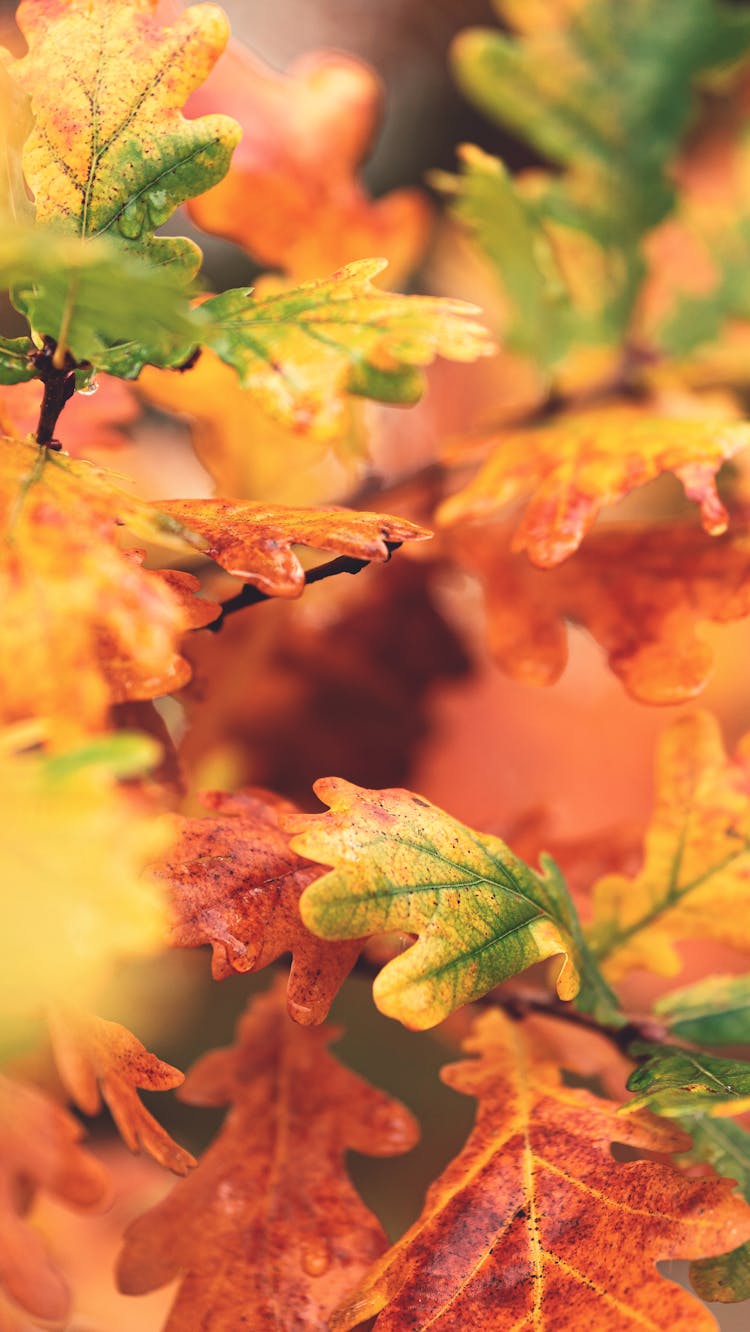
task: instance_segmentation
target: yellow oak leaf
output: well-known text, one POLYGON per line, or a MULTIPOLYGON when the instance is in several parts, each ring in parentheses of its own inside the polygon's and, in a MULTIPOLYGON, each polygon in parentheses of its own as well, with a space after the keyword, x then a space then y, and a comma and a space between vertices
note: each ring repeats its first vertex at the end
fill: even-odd
POLYGON ((430 1187, 422 1215, 398 1243, 377 1262, 358 1289, 336 1310, 329 1324, 333 1332, 347 1332, 377 1315, 373 1332, 485 1332, 517 1332, 532 1328, 581 1332, 629 1332, 635 1325, 653 1332, 712 1332, 713 1316, 688 1293, 656 1272, 655 1262, 671 1257, 709 1257, 724 1251, 750 1235, 750 1208, 732 1193, 732 1182, 687 1178, 672 1166, 652 1161, 615 1161, 610 1147, 613 1141, 651 1152, 679 1151, 688 1142, 682 1132, 641 1111, 624 1120, 613 1102, 565 1085, 558 1067, 528 1029, 493 1010, 477 1021, 464 1049, 475 1058, 444 1068, 442 1078, 451 1088, 479 1099, 477 1123, 464 1149, 430 1187))
POLYGON ((156 761, 159 748, 146 737, 114 736, 51 757, 35 752, 16 752, 25 739, 22 727, 0 733, 0 805, 2 824, 0 879, 5 886, 0 909, 0 1008, 6 1022, 20 1019, 57 1000, 84 1004, 94 997, 117 959, 150 954, 164 945, 167 935, 167 913, 160 884, 145 868, 168 849, 172 825, 138 802, 136 795, 117 783, 118 775, 140 773, 156 761))
POLYGON ((504 431, 495 438, 493 451, 473 481, 443 504, 437 516, 446 527, 469 520, 492 518, 504 513, 510 504, 528 499, 526 510, 515 532, 511 549, 526 552, 533 563, 543 568, 553 567, 575 551, 603 508, 667 471, 676 474, 689 498, 700 505, 702 525, 714 536, 725 532, 729 517, 718 495, 715 479, 722 463, 750 444, 750 425, 720 419, 682 418, 652 415, 637 406, 619 401, 608 406, 565 414, 551 424, 504 431))
MULTIPOLYGON (((226 172, 240 129, 225 116, 186 121, 180 109, 191 92, 205 79, 227 42, 228 24, 223 12, 213 4, 192 5, 166 29, 155 15, 157 0, 22 0, 16 19, 28 42, 29 53, 11 67, 11 74, 31 99, 36 125, 24 148, 23 167, 35 199, 37 222, 55 224, 84 237, 113 231, 124 240, 148 245, 154 229, 167 221, 180 202, 214 184, 226 172)), ((189 242, 170 239, 158 242, 159 257, 192 265, 198 250, 189 242)))
POLYGON ((657 793, 653 817, 645 841, 643 869, 636 876, 605 875, 594 887, 594 918, 590 933, 592 950, 612 978, 639 966, 663 975, 675 975, 681 966, 675 943, 685 939, 714 940, 745 953, 750 952, 750 750, 747 737, 739 746, 736 758, 727 758, 717 721, 706 712, 680 718, 666 731, 659 750, 656 777, 657 793))

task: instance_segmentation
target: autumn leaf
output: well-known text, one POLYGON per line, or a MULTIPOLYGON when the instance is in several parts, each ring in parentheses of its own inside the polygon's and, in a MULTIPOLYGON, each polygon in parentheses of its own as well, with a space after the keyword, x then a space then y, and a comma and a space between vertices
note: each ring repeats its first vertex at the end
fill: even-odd
POLYGON ((438 356, 467 363, 494 350, 486 329, 473 318, 478 308, 449 298, 395 295, 373 286, 372 281, 384 268, 385 260, 369 259, 346 265, 330 277, 277 291, 253 302, 250 289, 232 290, 205 302, 198 311, 204 322, 203 341, 238 371, 242 385, 252 388, 260 405, 273 416, 316 438, 328 438, 340 432, 343 395, 348 392, 388 402, 414 403, 424 388, 420 369, 438 356))
MULTIPOLYGON (((18 229, 5 228, 0 234, 0 285, 11 290, 14 306, 25 315, 37 335, 54 338, 62 360, 67 349, 77 360, 125 378, 135 378, 146 363, 178 367, 197 349, 201 334, 197 313, 191 308, 183 274, 177 267, 159 262, 146 262, 139 256, 126 252, 107 235, 86 240, 36 228, 18 229)), ((21 365, 16 355, 14 382, 27 377, 28 361, 21 365)), ((6 346, 6 379, 10 374, 9 350, 6 346)))
POLYGON ((198 249, 188 241, 169 238, 152 245, 153 230, 167 221, 179 204, 213 184, 226 172, 240 128, 223 115, 186 121, 180 111, 189 94, 205 79, 226 44, 229 26, 221 10, 213 4, 191 6, 166 28, 155 15, 157 0, 36 0, 22 0, 16 19, 29 45, 28 54, 11 66, 11 74, 30 97, 36 124, 23 152, 24 173, 35 198, 37 223, 57 225, 76 235, 90 237, 110 233, 165 260, 194 269, 198 249))
POLYGON ((667 1025, 670 1032, 679 1038, 698 1044, 713 1045, 749 1043, 750 1037, 750 976, 717 976, 713 975, 685 988, 670 991, 657 1000, 653 1010, 667 1025))
POLYGON ((299 899, 303 890, 321 871, 291 851, 288 839, 279 826, 279 814, 292 812, 295 807, 250 791, 231 795, 211 791, 201 798, 212 812, 211 818, 181 818, 176 824, 176 841, 156 873, 168 892, 172 914, 172 944, 181 947, 196 947, 209 943, 213 949, 212 974, 217 981, 234 974, 260 970, 288 951, 293 957, 288 989, 289 1015, 302 1024, 323 1022, 333 999, 360 952, 360 942, 334 944, 322 942, 306 929, 299 917, 299 899))
POLYGON ((680 1047, 638 1042, 632 1048, 632 1054, 646 1057, 628 1079, 628 1090, 637 1094, 623 1108, 624 1114, 645 1107, 660 1115, 688 1120, 694 1116, 728 1116, 741 1114, 750 1109, 750 1064, 680 1047))
POLYGON ((750 613, 750 543, 742 530, 709 541, 693 523, 605 526, 591 534, 581 549, 554 569, 537 569, 525 556, 512 554, 509 528, 495 523, 460 523, 446 535, 451 560, 479 577, 485 594, 488 642, 495 661, 513 678, 528 684, 551 685, 561 677, 568 660, 566 622, 584 627, 605 650, 609 666, 634 699, 654 705, 686 702, 701 691, 713 666, 713 649, 700 633, 705 623, 742 619, 750 613))
MULTIPOLYGON (((690 1163, 708 1163, 719 1175, 737 1180, 737 1190, 746 1201, 750 1202, 750 1133, 740 1125, 728 1120, 702 1116, 685 1124, 692 1138, 692 1150, 685 1160, 690 1163)), ((723 1302, 741 1301, 750 1298, 750 1240, 725 1254, 691 1263, 690 1276, 696 1292, 705 1300, 723 1302)))
POLYGON ((0 734, 0 805, 3 823, 1 880, 9 887, 2 900, 0 1002, 6 1025, 58 1000, 85 1004, 92 999, 118 959, 152 954, 165 943, 168 916, 159 884, 145 868, 168 848, 170 834, 168 822, 138 804, 134 795, 118 784, 118 776, 140 776, 157 758, 156 746, 144 736, 105 736, 84 747, 50 756, 22 749, 40 735, 21 726, 0 734))
POLYGON ((86 1209, 101 1205, 109 1189, 107 1173, 96 1159, 80 1145, 82 1130, 79 1122, 38 1089, 2 1076, 0 1080, 0 1259, 0 1284, 11 1299, 38 1319, 64 1320, 69 1312, 70 1296, 65 1280, 52 1261, 38 1232, 23 1219, 36 1190, 43 1190, 60 1199, 68 1207, 86 1209))
POLYGON ((750 785, 745 744, 740 745, 736 759, 727 759, 716 720, 708 713, 699 713, 680 718, 665 732, 658 755, 656 779, 657 792, 653 820, 646 836, 643 868, 636 876, 606 875, 594 886, 594 918, 590 936, 591 948, 610 976, 618 976, 638 966, 663 975, 675 975, 681 966, 675 943, 688 938, 712 939, 743 952, 750 950, 747 928, 750 893, 750 785))
POLYGON ((430 1188, 422 1216, 380 1261, 331 1319, 331 1332, 347 1332, 377 1314, 376 1332, 414 1332, 490 1326, 497 1332, 525 1327, 564 1327, 573 1332, 595 1327, 622 1332, 638 1323, 645 1327, 710 1332, 714 1319, 684 1291, 655 1273, 654 1263, 666 1257, 697 1257, 724 1250, 747 1233, 750 1214, 725 1181, 688 1180, 669 1166, 651 1161, 615 1162, 610 1151, 613 1140, 647 1151, 670 1152, 682 1146, 682 1133, 644 1113, 625 1118, 616 1115, 616 1104, 565 1085, 558 1068, 536 1052, 534 1040, 495 1009, 479 1019, 464 1049, 477 1058, 443 1069, 442 1079, 455 1090, 479 1097, 477 1124, 463 1150, 430 1188))
POLYGON ((33 119, 28 99, 16 84, 9 72, 10 59, 7 52, 0 50, 0 225, 20 225, 29 220, 33 211, 26 189, 22 165, 22 156, 24 145, 33 126, 33 119))
POLYGON ((213 1328, 238 1326, 250 1309, 256 1331, 284 1326, 327 1327, 330 1312, 386 1245, 383 1231, 355 1192, 343 1168, 346 1150, 387 1157, 408 1150, 416 1139, 416 1125, 407 1110, 334 1061, 326 1051, 332 1032, 301 1028, 287 1020, 282 986, 256 1002, 239 1024, 235 1046, 206 1054, 189 1074, 181 1097, 193 1104, 232 1107, 222 1129, 195 1169, 167 1198, 129 1227, 118 1269, 121 1290, 140 1295, 181 1275, 183 1280, 164 1332, 176 1332, 199 1320, 213 1328))
POLYGON ((141 1042, 119 1023, 110 1022, 65 1004, 58 1004, 49 1011, 48 1022, 56 1065, 64 1086, 81 1111, 90 1116, 98 1115, 105 1101, 125 1143, 132 1152, 146 1151, 160 1164, 180 1175, 185 1175, 196 1160, 176 1143, 144 1106, 137 1094, 137 1087, 152 1091, 165 1091, 181 1085, 184 1080, 183 1073, 148 1052, 141 1042))
POLYGON ((189 667, 178 651, 183 633, 215 619, 220 607, 197 598, 198 580, 181 572, 144 570, 138 552, 121 550, 117 535, 118 522, 126 522, 144 538, 192 551, 171 519, 113 486, 106 474, 92 467, 18 441, 4 439, 0 459, 0 585, 4 610, 0 678, 3 720, 12 722, 33 715, 53 719, 57 734, 71 736, 102 725, 111 704, 128 699, 155 697, 180 687, 189 677, 189 667))
POLYGON ((214 73, 190 101, 190 110, 228 112, 245 130, 224 180, 190 203, 190 213, 200 227, 239 243, 267 267, 281 269, 298 280, 313 279, 346 263, 376 254, 389 259, 389 282, 397 286, 421 256, 429 232, 430 212, 426 198, 415 189, 399 189, 371 201, 356 171, 368 151, 380 116, 382 92, 378 78, 364 63, 337 51, 309 52, 295 60, 286 73, 278 73, 236 41, 225 51, 214 73))
POLYGON ((461 1005, 484 994, 501 981, 550 956, 565 956, 556 981, 559 997, 572 1000, 582 989, 580 1003, 601 1013, 603 1021, 617 1021, 613 997, 589 959, 574 908, 556 865, 547 857, 541 874, 527 867, 499 838, 476 833, 422 798, 406 790, 367 791, 337 778, 316 782, 315 793, 332 808, 324 815, 290 816, 284 824, 296 834, 291 845, 302 856, 335 867, 307 889, 300 903, 303 922, 324 939, 346 939, 393 931, 418 935, 415 945, 383 967, 372 988, 379 1009, 416 1030, 433 1026, 461 1005))
POLYGON ((515 0, 497 0, 498 17, 511 32, 480 28, 464 30, 453 45, 454 68, 462 90, 482 111, 560 168, 555 174, 537 168, 508 178, 499 162, 470 147, 464 156, 459 179, 441 175, 438 182, 455 198, 455 211, 490 262, 510 303, 509 344, 529 351, 544 368, 557 369, 571 353, 621 344, 633 317, 646 274, 642 241, 675 205, 672 158, 692 120, 696 77, 705 70, 734 62, 750 41, 747 17, 711 0, 645 0, 635 8, 612 0, 584 0, 580 3, 520 4, 515 0))
POLYGON ((387 561, 390 556, 389 548, 405 541, 426 539, 430 534, 412 522, 388 516, 336 508, 298 508, 247 501, 210 500, 176 500, 159 502, 157 508, 185 538, 230 573, 252 584, 268 595, 294 598, 300 596, 305 587, 305 572, 292 546, 301 545, 365 561, 387 561))
POLYGON ((511 543, 513 552, 526 551, 532 563, 542 568, 553 567, 575 552, 601 510, 664 472, 673 472, 683 485, 687 497, 700 505, 702 526, 713 536, 725 532, 729 518, 716 490, 715 477, 722 464, 750 443, 750 427, 743 423, 695 418, 654 417, 625 402, 564 415, 552 424, 503 432, 484 466, 466 488, 445 501, 437 517, 445 525, 500 516, 510 504, 531 497, 511 543))

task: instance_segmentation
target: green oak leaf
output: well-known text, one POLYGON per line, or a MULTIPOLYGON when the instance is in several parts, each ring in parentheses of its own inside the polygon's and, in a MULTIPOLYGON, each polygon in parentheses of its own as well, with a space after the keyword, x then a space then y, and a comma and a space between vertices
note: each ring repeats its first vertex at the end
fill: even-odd
POLYGON ((7 229, 0 233, 0 284, 12 289, 14 304, 27 317, 36 334, 50 336, 77 359, 126 378, 135 377, 145 363, 166 366, 182 364, 199 342, 200 328, 184 287, 183 273, 178 266, 148 263, 108 238, 84 241, 40 228, 28 229, 7 229))
MULTIPOLYGON (((683 1126, 693 1139, 693 1149, 685 1159, 690 1163, 708 1163, 720 1176, 736 1180, 738 1192, 750 1203, 750 1134, 746 1129, 730 1120, 703 1117, 683 1121, 683 1126)), ((703 1300, 723 1302, 739 1302, 750 1298, 750 1241, 719 1257, 703 1259, 691 1264, 690 1279, 696 1291, 703 1300)))
POLYGON ((9 339, 0 337, 0 385, 10 385, 28 381, 36 377, 37 373, 36 368, 29 358, 35 351, 34 345, 29 338, 23 337, 9 339))
POLYGON ((626 1087, 636 1095, 622 1109, 625 1114, 646 1107, 656 1113, 670 1117, 719 1116, 739 1114, 750 1108, 750 1063, 722 1058, 714 1055, 667 1045, 636 1043, 629 1051, 635 1055, 647 1055, 645 1061, 630 1076, 626 1087))
POLYGON ((342 394, 351 392, 388 401, 413 402, 423 389, 419 369, 440 355, 459 361, 470 361, 494 349, 485 328, 474 320, 475 307, 453 299, 397 295, 375 287, 371 281, 385 268, 385 260, 367 259, 347 265, 328 278, 276 291, 253 301, 249 288, 230 291, 205 302, 198 311, 204 322, 203 342, 237 371, 244 386, 250 388, 264 409, 288 424, 324 436, 334 432, 340 419, 342 394))
POLYGON ((316 794, 332 808, 324 815, 292 815, 286 824, 295 835, 292 845, 299 855, 334 868, 310 885, 301 899, 302 920, 315 935, 330 939, 356 938, 383 932, 399 931, 417 935, 417 942, 383 968, 372 989, 379 1009, 417 1030, 432 1027, 461 1005, 483 995, 500 982, 547 957, 563 954, 566 959, 557 977, 558 994, 566 1000, 581 995, 581 1003, 603 1021, 618 1022, 615 1001, 585 948, 574 908, 556 865, 545 857, 541 873, 530 868, 498 838, 475 832, 422 798, 404 790, 368 791, 336 778, 316 783, 316 794))
MULTIPOLYGON (((559 175, 537 170, 510 182, 493 161, 470 149, 458 180, 442 177, 440 183, 455 196, 455 209, 499 274, 513 311, 507 336, 510 345, 531 353, 542 366, 551 366, 574 346, 618 345, 630 322, 645 273, 642 245, 645 234, 671 212, 676 198, 668 168, 694 114, 696 79, 702 72, 734 62, 750 45, 750 17, 714 0, 589 0, 556 22, 533 24, 517 36, 490 29, 468 29, 453 46, 456 75, 466 95, 499 124, 513 132, 563 170, 559 175)), ((516 0, 496 0, 497 11, 512 29, 519 12, 516 0)))
POLYGON ((750 976, 710 976, 690 986, 666 994, 655 1003, 654 1012, 667 1023, 670 1032, 683 1039, 700 1045, 750 1044, 750 976))

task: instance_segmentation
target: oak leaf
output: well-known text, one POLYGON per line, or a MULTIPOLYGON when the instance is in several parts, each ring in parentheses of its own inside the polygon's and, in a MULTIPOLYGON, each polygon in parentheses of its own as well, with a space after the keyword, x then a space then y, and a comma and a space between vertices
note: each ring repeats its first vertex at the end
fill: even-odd
MULTIPOLYGON (((736 1180, 738 1193, 750 1203, 750 1134, 746 1128, 729 1120, 703 1117, 683 1122, 692 1139, 692 1148, 685 1160, 690 1163, 705 1163, 713 1167, 719 1175, 736 1180)), ((728 1253, 702 1259, 691 1264, 690 1277, 696 1291, 705 1301, 732 1302, 750 1299, 750 1240, 728 1253)))
POLYGON ((356 172, 367 152, 379 117, 382 90, 376 75, 362 62, 336 51, 310 52, 294 61, 286 73, 277 72, 235 41, 227 48, 214 73, 191 100, 190 110, 228 112, 245 130, 226 177, 216 186, 190 203, 189 211, 200 227, 241 244, 263 264, 301 280, 314 278, 343 264, 377 254, 389 259, 389 279, 396 287, 420 257, 429 232, 430 212, 426 198, 414 189, 398 189, 374 201, 369 198, 356 172))
POLYGON ((0 879, 9 888, 2 898, 0 988, 0 1004, 6 1026, 58 1000, 85 1003, 92 999, 118 959, 152 954, 165 944, 168 915, 161 888, 146 867, 167 850, 171 836, 168 822, 138 804, 134 794, 118 784, 118 777, 138 777, 154 762, 158 750, 146 737, 122 734, 91 741, 85 747, 48 756, 23 752, 23 746, 39 739, 38 728, 21 727, 2 732, 0 747, 0 801, 3 828, 0 879))
POLYGON ((750 425, 720 420, 652 416, 632 405, 614 402, 611 406, 570 412, 551 424, 501 432, 487 461, 467 487, 445 501, 438 513, 439 521, 448 527, 464 521, 498 517, 510 504, 531 497, 511 542, 513 552, 526 551, 532 563, 542 568, 554 567, 575 551, 605 505, 611 505, 634 489, 668 471, 677 475, 688 497, 700 506, 702 525, 709 534, 718 535, 727 530, 728 516, 716 489, 715 477, 722 464, 750 443, 750 425))
POLYGON ((196 1318, 212 1328, 234 1328, 249 1318, 258 1331, 286 1326, 324 1328, 332 1309, 386 1245, 380 1225, 359 1199, 344 1170, 344 1154, 351 1149, 373 1156, 390 1156, 407 1150, 416 1140, 416 1125, 406 1109, 337 1063, 325 1050, 334 1032, 301 1028, 287 1020, 281 988, 259 999, 239 1024, 235 1046, 206 1054, 189 1074, 181 1097, 194 1105, 232 1106, 223 1127, 194 1172, 163 1201, 129 1227, 118 1269, 121 1290, 134 1295, 153 1289, 181 1274, 184 1278, 164 1332, 194 1327, 196 1318))
POLYGON ((230 795, 212 791, 201 797, 213 814, 205 818, 182 818, 177 821, 175 843, 157 872, 171 899, 173 945, 193 948, 210 942, 213 949, 212 972, 215 980, 261 969, 288 951, 293 958, 288 987, 288 1009, 294 1020, 304 1024, 323 1022, 333 999, 360 952, 360 941, 333 944, 322 942, 307 930, 299 917, 299 897, 306 886, 319 875, 321 869, 295 854, 279 824, 279 814, 293 812, 294 806, 251 791, 230 795))
POLYGON ((499 838, 475 832, 419 796, 404 790, 369 791, 339 779, 324 779, 314 785, 317 796, 332 807, 325 815, 291 815, 283 821, 296 834, 291 845, 300 854, 334 868, 307 889, 301 901, 302 918, 308 928, 325 939, 345 939, 392 931, 418 935, 415 945, 383 967, 372 988, 377 1007, 412 1028, 423 1029, 435 1025, 455 1009, 540 960, 562 954, 565 958, 556 980, 559 997, 572 1000, 581 990, 581 1004, 616 1022, 614 999, 589 958, 574 908, 557 866, 547 857, 541 873, 528 868, 499 838))
POLYGON ((207 301, 198 308, 203 324, 202 341, 237 370, 242 384, 252 389, 260 405, 278 419, 323 440, 340 434, 345 392, 389 402, 414 403, 425 387, 421 370, 438 355, 461 362, 471 362, 495 349, 486 329, 474 319, 478 308, 462 301, 428 296, 401 296, 373 287, 372 280, 386 267, 383 259, 365 259, 346 265, 327 278, 306 282, 295 288, 286 287, 251 301, 251 289, 234 289, 207 301))
POLYGON ((133 1152, 146 1151, 160 1164, 178 1174, 185 1175, 196 1160, 178 1145, 146 1109, 137 1094, 137 1087, 152 1091, 165 1091, 181 1085, 185 1078, 180 1071, 150 1054, 138 1039, 123 1026, 59 1003, 49 1011, 48 1023, 56 1065, 64 1086, 81 1111, 90 1116, 99 1114, 105 1101, 126 1145, 133 1152))
POLYGON ((151 243, 154 229, 166 222, 180 203, 214 184, 226 172, 240 128, 225 116, 186 121, 180 111, 189 94, 205 79, 226 44, 229 26, 221 10, 213 4, 192 5, 166 28, 155 15, 157 0, 36 0, 22 0, 16 19, 29 45, 28 53, 11 67, 11 74, 30 97, 36 123, 23 153, 24 173, 35 198, 37 223, 54 224, 86 238, 108 232, 157 254, 160 261, 195 267, 196 247, 189 242, 170 238, 151 243))
POLYGON ((564 1084, 558 1066, 536 1052, 534 1039, 496 1010, 479 1019, 464 1049, 478 1058, 445 1068, 441 1077, 452 1089, 479 1097, 478 1121, 464 1149, 430 1188, 422 1216, 384 1257, 331 1319, 331 1332, 345 1332, 377 1314, 376 1332, 443 1332, 488 1326, 499 1332, 533 1327, 579 1331, 594 1327, 623 1332, 637 1323, 650 1329, 711 1332, 713 1317, 680 1288, 655 1273, 655 1262, 668 1257, 700 1257, 721 1251, 748 1235, 750 1213, 725 1181, 688 1180, 669 1166, 648 1161, 615 1162, 609 1147, 614 1140, 647 1151, 670 1152, 683 1146, 683 1134, 643 1112, 626 1119, 616 1115, 616 1104, 564 1084))
POLYGON ((219 608, 196 597, 197 580, 187 573, 143 570, 139 553, 120 549, 116 525, 126 521, 142 535, 165 544, 172 539, 181 551, 194 549, 178 536, 174 521, 118 489, 98 469, 22 442, 4 439, 0 463, 0 527, 4 536, 0 558, 3 622, 0 674, 3 720, 14 721, 30 716, 47 716, 63 736, 102 726, 111 703, 159 696, 185 683, 191 672, 177 651, 184 632, 214 620, 219 608))
POLYGON ((646 838, 643 868, 634 876, 606 875, 594 886, 594 917, 590 934, 591 948, 609 975, 618 976, 638 966, 663 975, 675 975, 681 967, 676 942, 693 938, 716 940, 742 952, 750 951, 748 930, 750 897, 750 773, 746 741, 740 744, 736 758, 726 758, 717 721, 707 712, 679 718, 663 735, 657 761, 655 810, 646 838))
POLYGON ((631 1054, 646 1057, 628 1079, 628 1090, 637 1094, 623 1108, 623 1114, 645 1107, 660 1115, 682 1119, 687 1130, 692 1117, 712 1116, 723 1117, 741 1114, 750 1109, 750 1064, 676 1046, 651 1044, 638 1042, 631 1049, 631 1054))
POLYGON ((590 535, 582 548, 556 568, 539 570, 522 555, 511 554, 509 529, 498 524, 462 523, 447 535, 448 551, 457 564, 480 577, 485 596, 488 640, 493 657, 507 674, 525 683, 550 686, 561 677, 568 660, 566 622, 584 627, 606 652, 609 666, 634 698, 653 705, 688 701, 704 687, 713 663, 713 650, 699 632, 706 622, 724 623, 750 615, 750 541, 742 531, 709 540, 693 523, 605 526, 590 535))
POLYGON ((727 976, 713 975, 685 988, 670 991, 657 1000, 653 1010, 667 1025, 670 1032, 679 1038, 702 1045, 747 1044, 750 1040, 750 976, 727 976))
POLYGON ((390 548, 406 541, 427 539, 430 534, 415 524, 399 518, 339 508, 299 508, 248 501, 209 499, 161 501, 156 506, 193 544, 230 573, 252 584, 268 595, 294 598, 300 596, 305 586, 304 569, 293 549, 294 545, 302 545, 365 561, 387 561, 390 556, 390 548))
POLYGON ((102 1204, 109 1189, 108 1175, 100 1163, 81 1146, 82 1129, 77 1120, 38 1089, 2 1076, 0 1080, 0 1141, 3 1145, 0 1160, 0 1284, 11 1299, 38 1319, 63 1320, 69 1312, 70 1295, 65 1280, 48 1255, 40 1235, 23 1218, 37 1190, 47 1191, 72 1208, 90 1208, 102 1204))

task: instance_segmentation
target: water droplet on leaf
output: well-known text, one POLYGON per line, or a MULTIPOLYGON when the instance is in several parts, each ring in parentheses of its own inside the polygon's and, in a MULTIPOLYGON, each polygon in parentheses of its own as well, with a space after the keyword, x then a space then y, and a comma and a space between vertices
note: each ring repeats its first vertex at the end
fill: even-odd
POLYGON ((330 1256, 327 1244, 323 1239, 319 1241, 305 1246, 302 1253, 301 1264, 305 1273, 312 1277, 319 1277, 326 1273, 330 1265, 330 1256))
POLYGON ((92 396, 99 390, 99 384, 96 378, 92 378, 85 386, 77 390, 78 394, 81 396, 92 396))

